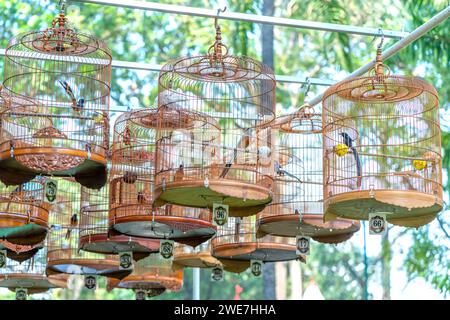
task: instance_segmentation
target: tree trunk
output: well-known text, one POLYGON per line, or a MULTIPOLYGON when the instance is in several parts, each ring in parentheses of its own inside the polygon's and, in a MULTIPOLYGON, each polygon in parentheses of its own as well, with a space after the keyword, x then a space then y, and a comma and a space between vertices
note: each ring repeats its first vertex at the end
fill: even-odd
POLYGON ((286 282, 287 276, 287 263, 283 262, 279 262, 275 263, 275 272, 276 278, 275 276, 276 290, 276 299, 279 300, 286 300, 287 290, 286 282))
POLYGON ((381 251, 382 257, 381 263, 382 269, 382 283, 383 293, 382 300, 390 300, 391 298, 390 290, 391 288, 390 274, 391 270, 391 256, 392 254, 391 249, 391 245, 389 241, 389 230, 388 228, 382 238, 382 253, 381 251))

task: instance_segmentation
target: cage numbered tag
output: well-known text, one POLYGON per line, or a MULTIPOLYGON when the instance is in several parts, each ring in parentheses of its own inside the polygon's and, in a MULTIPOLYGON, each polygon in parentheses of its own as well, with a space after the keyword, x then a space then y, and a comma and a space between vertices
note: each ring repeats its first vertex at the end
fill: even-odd
POLYGON ((133 257, 132 252, 120 252, 119 255, 119 269, 122 270, 132 270, 133 268, 133 257))
POLYGON ((146 300, 146 298, 147 294, 145 290, 136 290, 135 293, 135 299, 138 300, 146 300))
POLYGON ((211 273, 211 281, 215 281, 215 282, 219 281, 223 281, 223 268, 221 267, 213 267, 211 273))
POLYGON ((90 275, 86 275, 84 280, 85 284, 85 287, 90 290, 94 290, 96 289, 97 281, 96 276, 90 275))
POLYGON ((251 271, 254 276, 258 277, 262 275, 263 269, 263 262, 260 260, 251 260, 251 271))
POLYGON ((54 203, 56 199, 57 191, 57 181, 50 179, 46 179, 45 183, 44 192, 44 201, 48 203, 54 203))
POLYGON ((28 290, 24 288, 16 288, 15 291, 15 296, 16 300, 27 300, 28 290))
POLYGON ((296 237, 296 254, 299 255, 309 255, 310 251, 310 237, 302 236, 300 236, 300 235, 296 237))
POLYGON ((382 213, 369 213, 369 234, 378 235, 384 234, 386 232, 387 226, 386 214, 382 213))
POLYGON ((161 240, 160 243, 160 255, 165 259, 169 259, 173 257, 174 243, 174 241, 170 240, 161 240))
POLYGON ((213 205, 213 221, 214 225, 219 226, 223 226, 228 220, 229 207, 228 205, 215 203, 213 205))
POLYGON ((7 263, 7 251, 5 250, 0 250, 0 268, 5 268, 7 263))

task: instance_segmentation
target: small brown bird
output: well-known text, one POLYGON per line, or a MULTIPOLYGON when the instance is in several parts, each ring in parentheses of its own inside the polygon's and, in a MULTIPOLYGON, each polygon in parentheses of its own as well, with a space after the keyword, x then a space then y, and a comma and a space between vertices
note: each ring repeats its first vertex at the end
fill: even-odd
POLYGON ((131 144, 131 131, 128 126, 127 126, 124 131, 123 136, 123 143, 128 146, 132 145, 131 144))
POLYGON ((184 174, 184 168, 183 164, 181 164, 175 174, 174 179, 175 181, 179 181, 183 180, 184 174))
POLYGON ((145 204, 145 197, 143 192, 139 191, 137 196, 137 200, 139 204, 145 204))
POLYGON ((68 239, 70 239, 72 229, 75 228, 78 224, 78 216, 76 213, 72 215, 70 219, 70 226, 67 230, 65 238, 68 239))
POLYGON ((137 178, 137 174, 133 172, 127 171, 126 171, 123 176, 123 181, 126 183, 130 184, 134 184, 136 182, 137 178))

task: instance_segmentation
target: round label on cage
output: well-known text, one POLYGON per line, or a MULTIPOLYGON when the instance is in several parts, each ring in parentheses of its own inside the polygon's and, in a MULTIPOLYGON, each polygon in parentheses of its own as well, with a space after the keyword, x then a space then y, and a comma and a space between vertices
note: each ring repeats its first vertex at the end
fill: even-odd
POLYGON ((136 290, 135 292, 135 296, 136 300, 146 300, 147 293, 145 292, 147 291, 141 290, 136 290))
POLYGON ((212 269, 211 276, 211 280, 214 281, 222 281, 223 279, 223 268, 219 267, 215 267, 213 268, 212 269))
POLYGON ((122 270, 128 270, 133 269, 133 265, 132 254, 131 252, 122 252, 120 253, 119 254, 119 269, 122 270))
POLYGON ((160 253, 162 257, 166 259, 170 259, 173 256, 174 242, 170 240, 161 240, 160 243, 160 253))
POLYGON ((297 236, 296 239, 296 254, 299 255, 309 255, 310 249, 310 239, 309 237, 301 236, 297 236))
POLYGON ((57 193, 57 182, 55 181, 56 180, 46 179, 45 183, 45 187, 44 198, 45 202, 52 203, 55 201, 57 193))
POLYGON ((214 203, 213 206, 213 218, 214 224, 218 226, 222 226, 227 222, 228 218, 229 206, 227 205, 214 203))
POLYGON ((385 233, 387 224, 386 217, 386 215, 381 213, 370 213, 369 216, 369 234, 374 234, 379 235, 385 233))
POLYGON ((263 264, 262 261, 258 260, 251 260, 251 271, 254 276, 258 277, 262 275, 263 268, 263 264))
POLYGON ((7 259, 7 251, 5 250, 0 250, 0 268, 4 268, 6 267, 7 259))
POLYGON ((85 275, 85 286, 87 289, 92 290, 96 288, 96 277, 91 275, 87 275, 86 277, 85 275))
POLYGON ((15 292, 16 296, 15 295, 16 300, 27 300, 27 289, 23 288, 16 288, 15 292))

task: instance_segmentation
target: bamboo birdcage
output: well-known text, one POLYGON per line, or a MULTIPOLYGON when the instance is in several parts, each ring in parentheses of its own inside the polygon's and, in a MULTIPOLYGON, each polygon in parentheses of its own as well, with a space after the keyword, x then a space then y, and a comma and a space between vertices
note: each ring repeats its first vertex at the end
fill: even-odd
POLYGON ((206 241, 214 235, 216 229, 211 220, 211 215, 208 210, 196 208, 186 208, 174 205, 168 204, 161 208, 153 206, 154 198, 154 169, 157 156, 155 152, 158 129, 170 131, 176 136, 177 132, 174 127, 184 122, 184 128, 195 135, 204 128, 211 128, 207 118, 197 113, 177 110, 166 112, 161 110, 148 108, 124 113, 117 120, 114 126, 114 141, 112 149, 112 162, 110 174, 110 211, 109 220, 110 226, 117 231, 126 235, 158 239, 167 238, 194 246, 206 241))
POLYGON ((26 261, 21 262, 10 260, 8 262, 6 268, 0 268, 0 287, 8 288, 13 291, 17 288, 25 288, 28 290, 28 294, 41 293, 54 288, 63 288, 67 287, 67 278, 63 276, 46 276, 46 258, 47 250, 44 248, 37 253, 34 257, 26 261))
POLYGON ((80 230, 79 226, 80 208, 80 186, 73 179, 59 178, 57 199, 50 216, 51 229, 47 237, 47 246, 48 250, 47 259, 47 274, 51 275, 58 274, 75 274, 96 275, 121 278, 129 274, 129 270, 120 270, 118 256, 114 255, 107 255, 82 251, 79 247, 79 238, 80 230))
POLYGON ((113 279, 108 279, 108 289, 110 290, 114 288, 148 290, 153 295, 160 294, 167 290, 176 292, 181 290, 183 286, 183 270, 179 268, 173 268, 171 260, 165 259, 158 254, 151 254, 150 256, 135 263, 133 273, 121 280, 113 279))
POLYGON ((296 242, 295 238, 283 237, 268 235, 261 237, 257 237, 256 226, 256 216, 242 218, 238 217, 231 217, 224 226, 218 228, 218 234, 211 240, 212 248, 212 256, 218 259, 223 265, 225 270, 233 272, 243 272, 249 265, 251 260, 259 260, 266 262, 288 261, 297 259, 303 262, 307 261, 305 256, 296 254, 296 242))
POLYGON ((211 251, 211 241, 208 241, 195 248, 181 244, 177 244, 174 249, 173 256, 173 263, 175 267, 188 268, 210 268, 218 266, 221 266, 221 262, 212 256, 211 251))
POLYGON ((304 105, 297 112, 279 117, 271 124, 272 129, 274 149, 275 177, 273 201, 258 215, 257 228, 259 237, 268 234, 279 236, 294 237, 298 235, 310 236, 316 241, 328 243, 337 243, 349 239, 360 227, 359 222, 341 218, 331 222, 323 222, 323 170, 321 158, 323 153, 322 134, 322 118, 320 114, 316 113, 312 107, 304 105))
POLYGON ((33 246, 37 245, 45 239, 48 229, 48 218, 50 205, 44 201, 45 178, 37 178, 29 182, 24 183, 16 187, 7 187, 0 183, 0 237, 5 240, 15 245, 29 246, 33 246))
POLYGON ((384 213, 389 223, 409 227, 418 227, 432 221, 443 206, 442 193, 442 169, 438 95, 432 85, 417 77, 391 75, 389 69, 381 62, 381 48, 378 48, 375 67, 371 69, 368 75, 343 81, 329 88, 323 96, 324 146, 324 178, 325 218, 330 221, 338 216, 351 219, 366 220, 369 213, 384 213), (357 129, 356 133, 347 129, 352 126, 357 129))
POLYGON ((91 188, 99 188, 106 183, 106 152, 108 148, 109 129, 108 118, 112 59, 110 51, 104 42, 89 35, 78 32, 69 26, 63 10, 48 29, 41 31, 33 31, 21 34, 11 39, 5 52, 5 60, 3 90, 14 100, 10 107, 1 113, 2 128, 0 136, 0 180, 7 185, 26 182, 36 175, 74 176, 79 183, 91 188))
POLYGON ((206 55, 182 58, 170 62, 163 66, 159 76, 158 86, 158 105, 161 110, 190 110, 208 115, 220 126, 221 136, 208 144, 203 139, 189 144, 193 151, 171 148, 161 142, 162 146, 158 151, 158 155, 163 153, 165 158, 159 157, 156 163, 155 186, 156 204, 170 203, 194 207, 207 207, 212 209, 214 202, 229 205, 230 216, 247 216, 255 214, 263 209, 265 205, 271 201, 272 169, 270 146, 268 140, 257 135, 256 130, 261 123, 274 119, 276 83, 273 72, 270 68, 257 61, 250 58, 229 55, 226 46, 221 43, 220 28, 217 24, 216 42, 211 46, 206 55), (177 172, 180 167, 184 168, 183 181, 177 181, 177 172))
POLYGON ((109 186, 107 185, 99 190, 92 190, 81 186, 81 195, 79 248, 84 251, 103 254, 118 254, 121 252, 132 252, 134 260, 139 260, 146 257, 150 254, 159 252, 160 242, 159 240, 134 237, 120 234, 109 228, 109 186))

